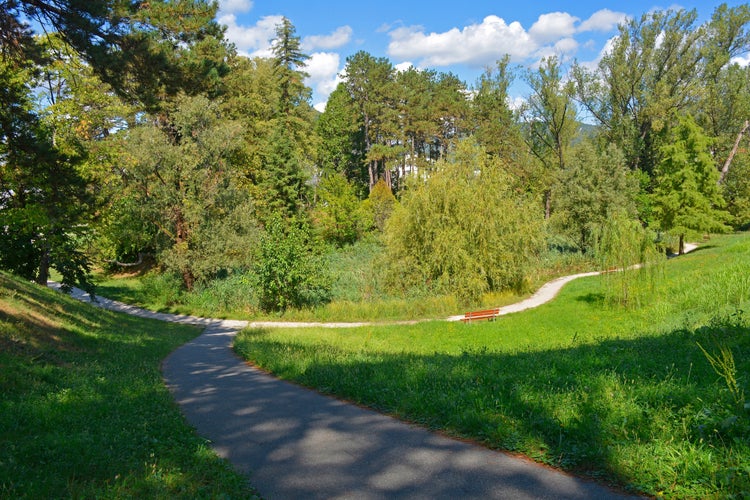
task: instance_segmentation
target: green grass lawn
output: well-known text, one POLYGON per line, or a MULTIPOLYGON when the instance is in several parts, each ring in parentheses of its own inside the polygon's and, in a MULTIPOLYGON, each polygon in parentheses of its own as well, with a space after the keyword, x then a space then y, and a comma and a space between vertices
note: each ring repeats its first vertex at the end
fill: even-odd
POLYGON ((198 437, 185 421, 162 380, 159 364, 171 351, 199 334, 198 328, 136 318, 94 308, 56 292, 0 274, 0 498, 251 498, 255 495, 245 480, 212 451, 206 441, 198 437))
POLYGON ((678 498, 745 498, 750 496, 750 411, 748 407, 750 364, 750 235, 716 237, 695 252, 667 262, 654 290, 637 307, 628 309, 606 305, 606 278, 596 277, 574 281, 552 302, 537 309, 476 324, 432 322, 408 326, 365 327, 353 329, 247 330, 238 337, 235 347, 245 358, 280 376, 435 429, 480 441, 491 447, 519 452, 536 460, 651 495, 678 498), (699 346, 726 366, 723 378, 714 370, 699 346))

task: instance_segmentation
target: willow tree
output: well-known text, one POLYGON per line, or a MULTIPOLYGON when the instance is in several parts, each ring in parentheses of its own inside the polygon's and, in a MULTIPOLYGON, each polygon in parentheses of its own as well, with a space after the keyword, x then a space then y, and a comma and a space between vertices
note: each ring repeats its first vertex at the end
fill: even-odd
POLYGON ((417 183, 406 190, 386 225, 387 252, 393 285, 402 289, 429 284, 441 293, 455 294, 464 300, 477 301, 483 293, 512 288, 521 289, 526 286, 530 263, 544 248, 543 219, 539 208, 532 198, 519 192, 513 178, 498 159, 487 155, 486 151, 468 141, 460 142, 455 153, 447 160, 438 162, 432 175, 423 182, 417 183))

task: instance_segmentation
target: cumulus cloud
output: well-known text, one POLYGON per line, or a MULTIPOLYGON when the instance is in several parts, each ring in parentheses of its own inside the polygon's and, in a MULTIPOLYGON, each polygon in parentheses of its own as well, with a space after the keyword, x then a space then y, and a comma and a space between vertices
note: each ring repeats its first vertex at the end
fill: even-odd
POLYGON ((497 59, 506 53, 517 59, 527 58, 533 51, 536 46, 519 22, 508 24, 502 18, 492 15, 487 17, 479 24, 472 24, 462 29, 454 28, 446 32, 426 34, 421 27, 401 27, 389 32, 391 40, 388 46, 388 55, 401 60, 412 59, 420 60, 420 66, 446 66, 459 63, 482 65, 497 59))
POLYGON ((582 22, 578 27, 578 32, 587 32, 591 31, 606 32, 610 31, 620 24, 626 21, 628 17, 625 13, 615 12, 608 9, 603 9, 596 12, 588 19, 582 22))
POLYGON ((456 27, 444 32, 426 32, 422 26, 402 26, 389 31, 390 41, 387 53, 394 59, 415 61, 419 67, 437 67, 461 64, 480 66, 490 64, 507 53, 515 63, 555 55, 564 59, 574 57, 581 45, 575 37, 582 32, 609 32, 618 24, 627 19, 625 14, 602 8, 584 21, 566 12, 553 12, 540 15, 535 23, 527 30, 518 22, 508 22, 495 15, 486 16, 482 22, 469 25, 462 28, 456 27))
POLYGON ((219 8, 221 12, 226 13, 241 13, 248 12, 252 9, 253 5, 252 0, 219 0, 219 8))
POLYGON ((580 19, 567 13, 559 12, 542 14, 529 30, 529 34, 534 40, 540 44, 546 44, 560 39, 569 37, 575 33, 576 29, 575 25, 580 19))
POLYGON ((306 85, 312 87, 315 91, 317 98, 323 101, 314 105, 315 108, 322 112, 325 108, 325 102, 341 80, 339 73, 340 58, 339 54, 331 52, 318 52, 311 55, 304 70, 309 76, 305 81, 306 85))
POLYGON ((343 26, 338 28, 332 33, 328 35, 318 35, 308 36, 303 39, 302 45, 304 49, 310 51, 318 49, 331 50, 347 44, 351 39, 353 31, 351 27, 347 26, 343 26))
POLYGON ((746 67, 750 66, 750 53, 749 53, 742 56, 738 56, 731 59, 730 63, 735 63, 742 67, 746 67))
POLYGON ((278 15, 266 16, 258 20, 254 26, 247 26, 239 25, 235 15, 230 13, 219 16, 218 21, 221 24, 227 26, 226 36, 228 40, 234 43, 239 53, 253 57, 271 57, 271 46, 270 42, 275 36, 275 30, 277 25, 282 22, 284 16, 278 15))
POLYGON ((412 67, 414 67, 413 63, 409 61, 405 61, 395 65, 394 68, 397 72, 405 72, 411 68, 412 67))

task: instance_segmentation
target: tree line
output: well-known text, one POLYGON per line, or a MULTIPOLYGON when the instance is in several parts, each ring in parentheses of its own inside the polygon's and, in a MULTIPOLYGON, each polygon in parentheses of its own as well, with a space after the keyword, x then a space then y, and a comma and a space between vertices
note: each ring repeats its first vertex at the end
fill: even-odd
POLYGON ((750 69, 733 59, 750 52, 750 5, 718 6, 709 21, 698 25, 696 11, 662 9, 625 22, 597 66, 547 57, 532 69, 514 67, 506 55, 469 85, 450 73, 412 68, 399 72, 388 59, 360 51, 347 59, 341 80, 321 114, 312 108, 300 40, 290 19, 278 24, 270 58, 243 58, 225 38, 213 2, 0 1, 0 74, 0 267, 45 284, 54 267, 66 285, 89 285, 92 266, 118 265, 150 254, 163 271, 176 274, 187 291, 232 273, 245 273, 255 282, 263 309, 281 309, 324 301, 331 296, 319 262, 326 245, 343 246, 375 233, 383 241, 387 280, 394 291, 429 284, 432 290, 473 299, 487 291, 524 287, 536 258, 553 248, 595 254, 613 221, 625 220, 631 229, 681 251, 686 237, 750 225, 750 162, 747 121, 750 117, 750 69), (531 91, 519 109, 510 106, 509 88, 521 78, 531 91), (27 18, 49 29, 43 34, 32 33, 27 18))

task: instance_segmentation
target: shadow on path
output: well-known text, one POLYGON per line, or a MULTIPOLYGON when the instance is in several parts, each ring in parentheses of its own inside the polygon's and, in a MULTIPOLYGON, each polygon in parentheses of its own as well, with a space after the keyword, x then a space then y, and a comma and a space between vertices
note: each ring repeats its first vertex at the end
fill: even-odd
POLYGON ((167 383, 188 420, 201 435, 211 440, 213 448, 251 478, 252 485, 267 499, 316 498, 510 498, 599 499, 625 497, 606 488, 509 455, 434 434, 424 429, 331 398, 272 377, 244 363, 231 351, 231 343, 239 322, 217 322, 210 325, 200 337, 175 351, 164 362, 163 371, 167 383))
MULTIPOLYGON (((265 499, 325 498, 390 499, 394 498, 427 499, 469 498, 558 499, 611 499, 628 497, 603 486, 500 452, 435 434, 424 429, 280 380, 250 366, 235 355, 231 348, 235 333, 248 326, 291 326, 285 323, 258 324, 231 320, 217 320, 152 312, 105 298, 98 298, 94 303, 101 307, 143 317, 205 326, 204 334, 176 350, 165 359, 162 370, 166 382, 188 421, 204 437, 211 441, 213 449, 250 477, 252 485, 265 499)), ((550 300, 562 286, 579 275, 556 280, 543 287, 532 298, 507 308, 507 312, 526 309, 550 300)), ((75 288, 71 294, 80 300, 92 302, 90 296, 75 288)), ((351 327, 343 324, 295 324, 301 326, 351 327)))

